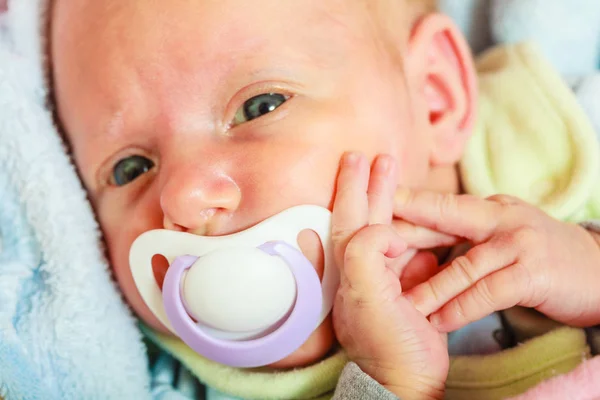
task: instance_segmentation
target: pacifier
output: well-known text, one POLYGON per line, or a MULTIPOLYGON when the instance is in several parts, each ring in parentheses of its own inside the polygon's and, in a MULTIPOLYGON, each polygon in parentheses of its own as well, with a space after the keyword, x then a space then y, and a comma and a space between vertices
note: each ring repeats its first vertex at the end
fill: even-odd
POLYGON ((304 205, 288 209, 244 231, 225 236, 208 237, 161 229, 148 231, 140 235, 134 242, 130 250, 130 267, 136 285, 144 301, 159 321, 197 353, 216 362, 235 367, 260 367, 279 361, 298 349, 331 312, 334 298, 339 282, 339 273, 334 263, 333 248, 330 240, 331 212, 319 206, 304 205), (313 265, 302 253, 298 244, 298 234, 307 229, 316 232, 324 249, 324 271, 322 282, 313 265), (161 292, 153 274, 152 259, 157 254, 165 257, 169 263, 161 292))

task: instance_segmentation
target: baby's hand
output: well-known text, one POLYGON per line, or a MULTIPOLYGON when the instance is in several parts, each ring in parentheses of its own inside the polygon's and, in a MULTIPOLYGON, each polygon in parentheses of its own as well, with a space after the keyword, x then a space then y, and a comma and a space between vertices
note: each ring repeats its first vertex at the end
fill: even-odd
POLYGON ((407 246, 391 227, 395 181, 395 163, 389 156, 382 156, 377 159, 370 173, 367 160, 359 154, 345 155, 341 166, 333 212, 332 232, 337 261, 340 268, 341 282, 336 298, 333 311, 334 326, 340 343, 347 351, 350 358, 359 365, 361 369, 402 399, 442 399, 448 369, 448 355, 445 339, 403 295, 399 279, 403 263, 393 262, 401 260, 407 246))
POLYGON ((561 222, 550 217, 540 210, 518 199, 507 196, 494 196, 486 200, 466 195, 455 195, 399 189, 395 201, 395 217, 414 226, 395 225, 403 233, 409 247, 424 248, 452 245, 467 240, 474 246, 465 255, 457 258, 430 279, 410 290, 408 294, 418 309, 442 332, 452 331, 496 311, 506 309, 517 305, 535 309, 558 321, 575 326, 590 326, 600 323, 600 248, 590 233, 578 225, 561 222))

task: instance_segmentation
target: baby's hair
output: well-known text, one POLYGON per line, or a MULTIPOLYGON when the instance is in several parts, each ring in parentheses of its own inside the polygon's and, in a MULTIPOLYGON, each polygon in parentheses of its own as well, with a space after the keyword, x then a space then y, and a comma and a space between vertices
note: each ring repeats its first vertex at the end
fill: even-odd
POLYGON ((417 15, 422 15, 433 12, 437 11, 437 0, 406 0, 408 4, 417 15))

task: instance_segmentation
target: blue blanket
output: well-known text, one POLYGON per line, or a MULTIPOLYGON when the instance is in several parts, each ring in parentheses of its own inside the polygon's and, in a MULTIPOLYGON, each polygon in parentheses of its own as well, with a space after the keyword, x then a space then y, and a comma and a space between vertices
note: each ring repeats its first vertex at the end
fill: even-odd
POLYGON ((0 37, 0 396, 7 400, 16 399, 64 400, 73 399, 150 399, 145 349, 136 325, 111 280, 99 241, 99 232, 85 195, 53 125, 50 113, 46 109, 40 66, 13 51, 6 37, 0 37))

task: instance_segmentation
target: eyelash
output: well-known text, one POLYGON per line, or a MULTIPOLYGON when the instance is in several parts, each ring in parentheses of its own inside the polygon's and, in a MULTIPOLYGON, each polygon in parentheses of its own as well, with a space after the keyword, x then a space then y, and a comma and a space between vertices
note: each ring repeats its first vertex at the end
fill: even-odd
MULTIPOLYGON (((289 101, 295 97, 295 94, 287 87, 290 85, 284 85, 271 81, 263 81, 265 82, 255 83, 240 90, 233 98, 233 100, 227 108, 229 110, 226 114, 228 123, 226 126, 229 130, 238 126, 251 124, 255 120, 248 121, 241 124, 234 124, 236 114, 239 109, 243 107, 246 102, 258 96, 269 94, 280 94, 285 97, 285 101, 277 109, 268 114, 279 115, 279 110, 286 106, 289 101)), ((266 116, 256 119, 262 121, 266 116)))
POLYGON ((271 92, 262 93, 251 97, 244 101, 237 109, 229 127, 233 127, 249 123, 255 120, 261 119, 275 112, 283 106, 292 96, 283 93, 271 91, 271 92), (252 105, 247 104, 253 100, 259 100, 263 97, 263 103, 258 103, 258 109, 253 110, 259 113, 265 111, 264 114, 253 117, 254 118, 248 116, 249 110, 253 108, 252 105), (268 110, 262 110, 261 104, 267 104, 267 100, 276 100, 278 103, 268 110), (247 119, 246 121, 236 122, 236 120, 242 116, 247 119))
POLYGON ((142 157, 148 159, 153 165, 149 170, 141 175, 147 175, 158 168, 158 161, 150 152, 138 147, 128 149, 122 152, 117 156, 113 158, 113 161, 107 163, 105 168, 100 172, 102 186, 116 188, 127 186, 129 186, 140 179, 137 178, 127 184, 119 186, 115 182, 114 176, 115 168, 122 162, 133 157, 142 157))
MULTIPOLYGON (((254 89, 251 96, 245 96, 245 100, 234 109, 234 114, 232 118, 230 118, 229 128, 231 129, 242 125, 246 125, 258 120, 262 120, 269 115, 273 114, 286 104, 293 96, 286 91, 276 88, 266 83, 254 89), (239 111, 241 110, 245 113, 243 109, 249 101, 262 96, 267 96, 270 95, 280 95, 284 98, 282 102, 272 110, 264 114, 252 119, 238 123, 235 123, 235 119, 239 111)), ((156 161, 145 152, 132 152, 124 156, 119 157, 116 162, 112 163, 106 180, 109 186, 116 187, 122 187, 129 186, 139 180, 139 178, 156 169, 158 165, 156 161), (149 160, 153 164, 152 167, 140 174, 130 181, 121 185, 116 184, 114 176, 115 170, 119 164, 132 157, 143 157, 149 160)))
POLYGON ((111 182, 114 186, 123 187, 137 180, 138 178, 154 169, 156 165, 154 161, 144 156, 136 155, 131 155, 133 156, 126 157, 118 161, 113 167, 111 177, 111 182), (144 165, 136 165, 132 168, 127 169, 126 161, 144 161, 144 165), (118 166, 123 166, 121 177, 116 177, 119 175, 118 166))

